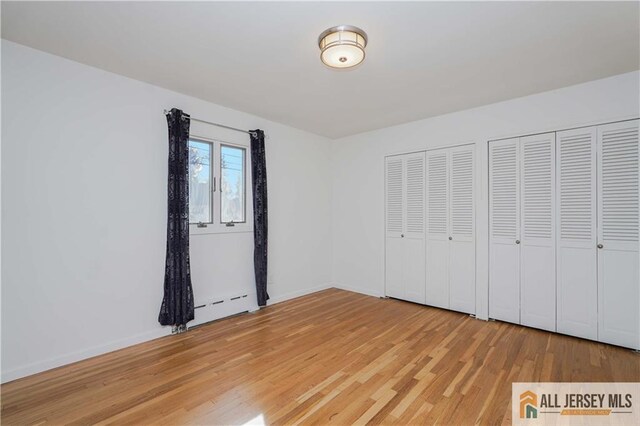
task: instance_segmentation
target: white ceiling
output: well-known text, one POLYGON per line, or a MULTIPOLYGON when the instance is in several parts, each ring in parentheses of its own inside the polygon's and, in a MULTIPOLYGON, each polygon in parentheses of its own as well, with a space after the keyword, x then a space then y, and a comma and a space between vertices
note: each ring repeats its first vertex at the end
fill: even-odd
POLYGON ((2 2, 2 37, 41 50, 322 135, 335 138, 575 84, 639 69, 639 3, 589 2, 501 2, 410 3, 374 2, 345 3, 297 2, 281 3, 89 2, 2 2), (348 23, 363 28, 370 36, 364 65, 350 71, 333 71, 320 64, 317 35, 329 26, 348 23))

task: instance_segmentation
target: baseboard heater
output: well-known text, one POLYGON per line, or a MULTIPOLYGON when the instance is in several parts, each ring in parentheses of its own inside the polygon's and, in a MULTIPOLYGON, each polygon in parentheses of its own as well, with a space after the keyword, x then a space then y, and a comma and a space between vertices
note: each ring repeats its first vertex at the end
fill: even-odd
MULTIPOLYGON (((211 299, 203 303, 198 304, 195 308, 195 319, 187 325, 187 330, 205 324, 221 319, 226 318, 250 311, 252 308, 249 299, 248 294, 241 294, 226 298, 218 299, 211 299)), ((171 333, 176 334, 186 330, 179 330, 174 327, 171 333)))

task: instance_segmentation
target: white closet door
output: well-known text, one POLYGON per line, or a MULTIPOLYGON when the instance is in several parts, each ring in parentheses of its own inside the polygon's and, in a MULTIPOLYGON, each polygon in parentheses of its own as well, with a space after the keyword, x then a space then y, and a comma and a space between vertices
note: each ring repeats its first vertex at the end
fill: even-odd
POLYGON ((402 298, 404 294, 402 281, 403 277, 403 238, 405 214, 404 211, 405 200, 404 179, 405 169, 403 156, 393 156, 385 158, 385 214, 386 234, 385 257, 385 294, 391 297, 402 298))
POLYGON ((585 338, 596 340, 598 336, 597 316, 598 306, 597 281, 596 232, 596 127, 591 127, 558 132, 556 137, 557 205, 558 230, 557 257, 557 331, 563 333, 585 338))
POLYGON ((405 155, 405 197, 406 201, 405 218, 405 230, 403 239, 404 247, 403 256, 404 260, 403 269, 403 276, 404 300, 425 304, 425 152, 405 155))
POLYGON ((449 274, 450 298, 450 308, 454 310, 469 313, 475 313, 475 226, 474 173, 475 169, 474 156, 474 146, 463 146, 450 149, 450 171, 449 175, 450 187, 450 205, 449 212, 450 234, 449 274))
POLYGON ((449 194, 448 157, 446 150, 427 151, 427 228, 426 251, 426 304, 449 309, 449 278, 448 269, 449 264, 448 217, 449 194))
POLYGON ((519 306, 520 302, 519 271, 520 260, 519 253, 519 208, 520 204, 519 195, 519 155, 518 138, 499 141, 489 143, 490 231, 490 267, 489 300, 489 317, 515 323, 520 323, 519 306))
POLYGON ((520 138, 521 174, 521 209, 520 288, 521 292, 520 309, 521 324, 551 331, 556 331, 556 293, 555 214, 555 132, 520 138))
POLYGON ((633 348, 640 349, 640 285, 638 247, 638 189, 638 120, 599 126, 597 131, 598 143, 598 263, 598 336, 600 341, 633 348))

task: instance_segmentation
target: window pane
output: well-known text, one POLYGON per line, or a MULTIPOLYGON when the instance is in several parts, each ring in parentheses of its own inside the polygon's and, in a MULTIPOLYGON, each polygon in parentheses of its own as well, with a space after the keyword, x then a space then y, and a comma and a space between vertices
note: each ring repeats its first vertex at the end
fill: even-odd
POLYGON ((189 219, 190 223, 212 223, 211 192, 211 165, 212 145, 204 142, 189 140, 189 219))
POLYGON ((245 149, 221 145, 221 186, 220 190, 221 200, 221 223, 236 222, 245 222, 245 149))

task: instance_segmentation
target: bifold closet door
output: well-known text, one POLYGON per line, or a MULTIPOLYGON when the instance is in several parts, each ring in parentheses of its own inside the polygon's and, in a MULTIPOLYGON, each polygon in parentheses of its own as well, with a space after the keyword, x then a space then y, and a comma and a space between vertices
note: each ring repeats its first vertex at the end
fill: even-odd
POLYGON ((449 221, 450 227, 449 240, 449 293, 450 309, 475 315, 475 257, 475 214, 474 179, 475 167, 474 154, 475 146, 462 146, 449 149, 449 180, 450 184, 449 199, 449 221))
POLYGON ((520 179, 521 202, 520 207, 521 226, 520 233, 520 324, 551 331, 556 331, 556 278, 555 225, 555 132, 519 138, 519 142, 521 174, 520 179))
POLYGON ((493 318, 632 348, 640 349, 640 345, 639 172, 639 120, 621 122, 493 142, 489 143, 490 248, 489 316, 493 318))
POLYGON ((449 182, 449 162, 446 150, 427 151, 427 205, 426 274, 426 286, 425 303, 429 305, 449 309, 449 234, 448 230, 449 182))
POLYGON ((520 289, 519 285, 520 267, 519 233, 520 191, 519 149, 518 138, 494 141, 489 144, 489 181, 490 197, 489 201, 490 215, 490 255, 489 316, 495 319, 516 323, 520 323, 520 289))
POLYGON ((405 208, 405 190, 404 186, 405 174, 404 158, 401 156, 385 157, 385 214, 386 230, 385 253, 385 294, 390 297, 402 298, 404 294, 402 281, 403 269, 403 240, 405 208))
POLYGON ((595 340, 598 338, 598 316, 596 216, 596 127, 590 127, 559 132, 556 134, 557 214, 558 233, 557 254, 557 332, 595 340))
POLYGON ((403 256, 404 260, 403 273, 404 300, 425 304, 425 152, 411 154, 405 154, 406 175, 406 186, 406 206, 404 238, 403 256))
POLYGON ((638 177, 638 120, 597 126, 597 145, 598 195, 597 199, 598 261, 598 340, 613 344, 640 349, 640 285, 638 239, 639 214, 638 203, 639 192, 638 177))
POLYGON ((426 275, 426 304, 467 313, 475 313, 475 208, 474 193, 474 146, 462 146, 427 151, 427 212, 426 275))
POLYGON ((490 296, 489 315, 493 318, 552 331, 556 330, 555 224, 555 132, 491 142, 489 146, 490 154, 490 296))
POLYGON ((424 235, 425 227, 425 153, 416 153, 387 157, 385 161, 385 200, 386 208, 385 219, 386 225, 385 260, 385 292, 387 296, 419 303, 424 303, 425 297, 425 239, 424 235))

